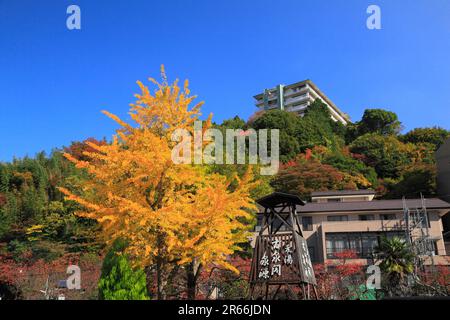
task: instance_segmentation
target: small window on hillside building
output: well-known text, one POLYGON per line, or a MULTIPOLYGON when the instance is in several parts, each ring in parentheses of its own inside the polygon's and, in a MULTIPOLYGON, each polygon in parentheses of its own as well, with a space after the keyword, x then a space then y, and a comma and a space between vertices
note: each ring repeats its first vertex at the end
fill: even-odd
POLYGON ((374 215, 372 214, 367 214, 363 215, 359 215, 359 220, 361 221, 365 221, 374 220, 374 215))
POLYGON ((310 216, 304 216, 306 217, 302 217, 302 229, 305 231, 312 231, 313 229, 312 221, 312 217, 310 216))
POLYGON ((337 215, 335 216, 329 216, 327 217, 327 221, 333 222, 336 221, 348 221, 348 216, 346 215, 337 215))
POLYGON ((396 219, 396 215, 394 214, 381 214, 380 217, 381 220, 394 220, 396 219))

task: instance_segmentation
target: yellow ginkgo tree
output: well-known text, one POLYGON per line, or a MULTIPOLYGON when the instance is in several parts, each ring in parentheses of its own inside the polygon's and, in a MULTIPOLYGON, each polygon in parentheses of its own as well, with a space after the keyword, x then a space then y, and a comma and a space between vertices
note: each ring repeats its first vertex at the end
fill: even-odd
MULTIPOLYGON (((71 190, 61 188, 67 199, 79 203, 84 209, 78 216, 94 219, 100 223, 105 243, 110 244, 118 238, 126 238, 129 244, 128 253, 136 264, 143 267, 154 267, 156 271, 158 298, 164 298, 164 287, 168 272, 175 267, 185 269, 189 280, 188 292, 191 299, 195 293, 195 281, 200 265, 208 267, 215 265, 238 271, 227 262, 227 257, 239 249, 239 244, 247 241, 248 220, 253 216, 248 212, 256 209, 248 191, 254 186, 250 171, 241 178, 234 177, 234 182, 208 169, 207 165, 176 164, 172 161, 171 152, 176 143, 172 141, 172 135, 178 128, 193 133, 195 121, 199 120, 201 103, 191 106, 195 97, 190 95, 187 80, 182 88, 175 82, 169 85, 162 67, 163 82, 149 79, 157 87, 152 95, 148 87, 138 82, 142 92, 136 95, 137 103, 131 104, 130 115, 134 123, 130 125, 107 111, 103 112, 120 125, 110 144, 100 145, 88 142, 91 151, 84 152, 84 160, 77 159, 68 154, 64 156, 78 167, 87 171, 89 178, 80 186, 71 190)), ((203 125, 203 131, 210 126, 210 117, 203 125)))

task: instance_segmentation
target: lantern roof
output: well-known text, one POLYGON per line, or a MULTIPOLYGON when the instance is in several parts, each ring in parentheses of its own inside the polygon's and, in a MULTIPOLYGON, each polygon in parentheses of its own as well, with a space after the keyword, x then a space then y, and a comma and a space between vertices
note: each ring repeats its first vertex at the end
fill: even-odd
POLYGON ((274 192, 255 201, 259 204, 264 207, 274 207, 280 204, 288 203, 298 205, 305 205, 305 203, 299 196, 291 194, 279 192, 274 192))

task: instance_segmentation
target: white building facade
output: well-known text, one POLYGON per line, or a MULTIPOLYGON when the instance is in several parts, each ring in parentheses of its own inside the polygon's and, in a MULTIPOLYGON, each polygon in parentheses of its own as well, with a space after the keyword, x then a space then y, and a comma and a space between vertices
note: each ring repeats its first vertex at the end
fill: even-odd
POLYGON ((273 88, 264 90, 264 92, 253 97, 256 99, 255 105, 261 110, 265 110, 278 109, 296 113, 302 117, 308 106, 317 99, 326 104, 334 121, 338 121, 345 125, 347 125, 350 121, 350 117, 339 109, 311 80, 306 80, 289 85, 278 85, 273 88))

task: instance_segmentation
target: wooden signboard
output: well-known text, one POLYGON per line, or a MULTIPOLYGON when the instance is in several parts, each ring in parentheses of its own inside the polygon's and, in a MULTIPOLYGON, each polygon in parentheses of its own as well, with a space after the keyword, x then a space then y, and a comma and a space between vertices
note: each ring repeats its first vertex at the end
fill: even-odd
POLYGON ((251 292, 251 298, 266 298, 276 298, 281 287, 286 286, 293 297, 297 298, 301 296, 305 299, 309 299, 311 285, 316 298, 316 281, 306 241, 303 237, 296 215, 296 205, 304 204, 297 196, 280 193, 274 193, 257 201, 264 209, 262 221, 261 229, 256 239, 250 276, 251 292), (269 291, 272 286, 276 287, 274 293, 269 291))

